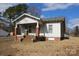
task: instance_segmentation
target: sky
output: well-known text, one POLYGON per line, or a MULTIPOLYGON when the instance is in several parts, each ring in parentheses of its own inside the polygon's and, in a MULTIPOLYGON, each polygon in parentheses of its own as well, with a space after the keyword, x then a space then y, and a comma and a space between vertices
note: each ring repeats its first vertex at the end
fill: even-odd
MULTIPOLYGON (((61 16, 65 17, 67 23, 67 27, 70 27, 71 28, 77 25, 79 25, 79 4, 77 3, 30 3, 27 5, 34 7, 35 7, 41 11, 40 14, 41 12, 41 18, 45 18, 56 17, 61 17, 61 16)), ((17 5, 16 3, 14 4, 15 3, 11 4, 13 3, 1 4, 0 2, 0 12, 2 12, 6 10, 8 8, 12 6, 17 5)))

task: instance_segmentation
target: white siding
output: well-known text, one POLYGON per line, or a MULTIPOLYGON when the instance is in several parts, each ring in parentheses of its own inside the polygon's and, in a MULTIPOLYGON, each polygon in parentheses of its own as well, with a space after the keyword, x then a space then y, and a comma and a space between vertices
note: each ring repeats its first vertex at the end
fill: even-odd
POLYGON ((47 24, 41 27, 41 32, 43 32, 43 34, 41 33, 43 35, 47 37, 53 38, 54 37, 61 37, 61 23, 47 23, 47 24), (52 33, 49 33, 49 25, 52 25, 52 33))
POLYGON ((19 24, 24 24, 33 23, 37 23, 38 21, 33 19, 29 17, 26 17, 24 18, 20 21, 16 23, 19 24))
POLYGON ((53 29, 51 34, 50 32, 48 35, 50 37, 60 37, 61 35, 61 24, 59 23, 48 23, 47 26, 47 31, 49 27, 49 24, 50 26, 51 24, 53 29))

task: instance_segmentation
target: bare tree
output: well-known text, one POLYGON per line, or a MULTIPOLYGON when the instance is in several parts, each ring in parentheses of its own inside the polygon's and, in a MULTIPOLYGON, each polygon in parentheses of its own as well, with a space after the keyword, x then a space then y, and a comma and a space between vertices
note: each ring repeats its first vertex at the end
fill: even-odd
POLYGON ((79 27, 77 26, 75 26, 74 31, 74 36, 79 36, 79 27))
POLYGON ((70 35, 73 36, 78 37, 79 35, 79 26, 75 26, 74 28, 70 29, 70 35))

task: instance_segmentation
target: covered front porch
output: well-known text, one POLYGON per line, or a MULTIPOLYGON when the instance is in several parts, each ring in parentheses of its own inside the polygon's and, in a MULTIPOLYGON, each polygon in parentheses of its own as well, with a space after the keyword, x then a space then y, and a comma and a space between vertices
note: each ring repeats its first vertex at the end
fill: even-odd
POLYGON ((40 31, 40 26, 43 25, 42 20, 41 22, 40 18, 33 16, 25 13, 23 14, 17 18, 13 21, 15 25, 14 30, 14 34, 17 40, 18 38, 16 37, 21 36, 23 37, 24 36, 32 36, 39 37, 40 32, 41 30, 40 31))
POLYGON ((38 28, 39 24, 37 23, 30 23, 26 24, 17 24, 16 33, 16 35, 21 36, 27 35, 36 36, 40 34, 36 31, 39 31, 40 33, 40 28, 38 28))

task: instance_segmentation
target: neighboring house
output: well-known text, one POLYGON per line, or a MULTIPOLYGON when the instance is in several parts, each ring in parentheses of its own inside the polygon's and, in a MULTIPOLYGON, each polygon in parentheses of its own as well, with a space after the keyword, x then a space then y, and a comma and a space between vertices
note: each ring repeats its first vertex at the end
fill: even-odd
POLYGON ((2 29, 0 29, 0 37, 3 37, 8 36, 9 33, 2 29))
POLYGON ((8 36, 9 32, 8 33, 8 28, 10 23, 9 20, 8 20, 5 18, 1 16, 0 17, 0 37, 4 36, 8 36))
POLYGON ((50 19, 46 20, 48 19, 41 19, 26 13, 25 13, 23 14, 17 18, 12 21, 13 22, 16 24, 15 27, 15 32, 17 35, 21 35, 21 36, 25 35, 36 36, 43 36, 47 38, 49 40, 62 40, 60 39, 64 37, 65 29, 65 18, 63 17, 54 18, 50 19))
POLYGON ((9 27, 10 21, 6 18, 5 18, 2 16, 0 16, 0 22, 4 24, 5 27, 9 27))

